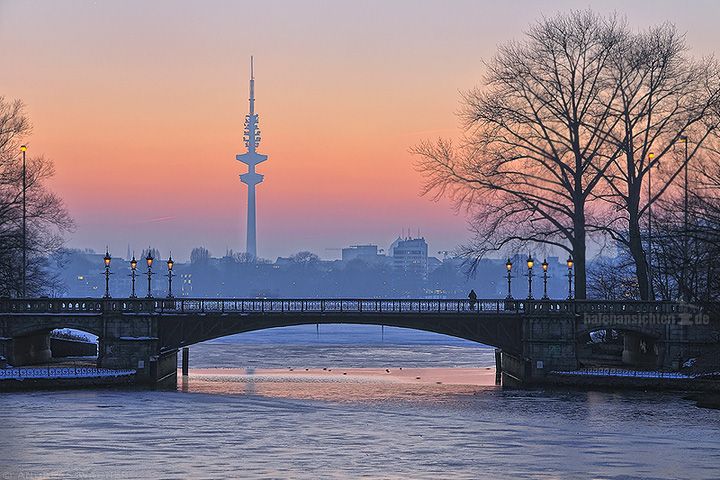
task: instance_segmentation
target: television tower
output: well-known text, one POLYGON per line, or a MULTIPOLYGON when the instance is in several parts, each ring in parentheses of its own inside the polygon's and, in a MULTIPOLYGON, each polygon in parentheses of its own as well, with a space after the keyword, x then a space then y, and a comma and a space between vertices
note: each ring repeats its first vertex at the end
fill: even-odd
POLYGON ((266 160, 268 156, 256 152, 261 139, 258 127, 258 116, 255 112, 253 57, 251 55, 251 72, 249 106, 249 112, 246 116, 244 128, 244 141, 247 152, 242 154, 236 155, 236 160, 240 161, 248 166, 248 172, 240 175, 241 182, 245 183, 248 189, 247 232, 246 252, 253 259, 257 257, 256 234, 256 194, 255 190, 256 186, 263 181, 263 175, 256 173, 255 168, 258 164, 266 160))

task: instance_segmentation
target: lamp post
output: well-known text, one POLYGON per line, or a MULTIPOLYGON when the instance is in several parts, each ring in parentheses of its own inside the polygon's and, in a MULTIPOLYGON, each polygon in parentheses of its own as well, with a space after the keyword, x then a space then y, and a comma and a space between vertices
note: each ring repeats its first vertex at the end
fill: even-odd
POLYGON ((512 263, 510 259, 511 258, 508 258, 505 267, 506 265, 507 275, 507 279, 508 293, 506 299, 508 300, 512 300, 513 298, 511 291, 511 277, 512 279, 511 273, 513 264, 512 263))
POLYGON ((146 258, 147 266, 148 288, 148 292, 146 298, 153 298, 151 287, 152 265, 154 259, 152 256, 150 249, 148 249, 148 252, 146 258))
POLYGON ((172 278, 173 274, 172 270, 174 263, 170 253, 170 257, 167 261, 168 273, 167 272, 168 281, 168 293, 167 298, 173 298, 172 289, 172 278))
POLYGON ((654 295, 652 286, 653 282, 652 277, 652 203, 652 179, 651 174, 653 165, 652 164, 655 157, 655 153, 649 152, 648 157, 649 161, 648 166, 648 242, 647 265, 649 285, 649 290, 652 294, 652 296, 654 301, 654 295))
POLYGON ((681 135, 678 140, 684 144, 684 220, 683 243, 683 255, 681 277, 681 286, 684 291, 683 297, 687 302, 689 299, 687 293, 689 289, 685 286, 686 280, 686 267, 688 259, 688 239, 689 217, 689 187, 688 164, 689 160, 688 155, 688 137, 685 135, 681 135))
POLYGON ((573 268, 574 262, 571 256, 569 256, 567 260, 568 274, 567 272, 568 280, 568 295, 567 299, 571 301, 573 297, 572 294, 572 286, 573 272, 573 268))
POLYGON ((527 260, 528 274, 528 299, 533 299, 532 286, 532 282, 534 261, 531 255, 529 255, 527 260))
POLYGON ((549 266, 549 265, 546 259, 545 258, 543 262, 541 265, 543 272, 543 295, 542 299, 544 300, 548 300, 549 298, 547 291, 548 270, 549 266))
POLYGON ((688 197, 689 191, 688 160, 688 136, 683 135, 678 138, 680 142, 684 143, 684 222, 685 230, 687 233, 688 224, 689 196, 688 197))
POLYGON ((25 298, 27 294, 26 287, 27 265, 27 235, 26 222, 27 218, 26 199, 26 155, 27 145, 21 145, 22 159, 22 297, 25 298))
POLYGON ((137 263, 138 263, 133 254, 133 256, 130 262, 131 272, 130 277, 131 275, 131 293, 130 298, 137 298, 135 291, 135 287, 136 273, 137 263))
POLYGON ((109 283, 110 269, 111 257, 109 253, 108 247, 106 245, 106 252, 104 258, 103 257, 105 268, 105 293, 104 298, 111 298, 109 291, 109 283))

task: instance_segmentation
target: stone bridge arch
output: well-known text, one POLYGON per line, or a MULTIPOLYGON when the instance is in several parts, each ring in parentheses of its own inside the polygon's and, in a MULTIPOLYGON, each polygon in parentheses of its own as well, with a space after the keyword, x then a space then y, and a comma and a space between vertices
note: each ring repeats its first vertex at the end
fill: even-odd
POLYGON ((61 329, 72 329, 94 335, 102 342, 103 334, 103 321, 101 315, 85 316, 45 315, 47 316, 30 316, 21 321, 16 318, 3 320, 2 337, 0 344, 0 355, 4 356, 9 363, 16 366, 39 364, 49 362, 62 350, 67 350, 67 345, 62 346, 63 339, 51 339, 51 331, 61 329), (61 349, 55 351, 54 347, 61 349))
POLYGON ((667 353, 664 339, 666 333, 655 328, 645 328, 641 326, 618 323, 608 323, 588 326, 578 330, 576 335, 578 362, 584 366, 611 366, 635 368, 657 369, 662 367, 667 353))
POLYGON ((311 314, 271 314, 232 315, 213 314, 195 315, 163 315, 158 320, 158 335, 161 351, 171 351, 205 341, 236 334, 273 328, 319 324, 345 324, 387 326, 411 329, 446 335, 495 347, 518 354, 522 352, 522 317, 504 314, 495 316, 461 315, 454 314, 442 319, 425 319, 417 315, 385 315, 359 314, 353 315, 311 314))
POLYGON ((10 321, 5 330, 5 335, 11 337, 18 337, 32 335, 37 333, 48 332, 57 329, 69 328, 78 330, 92 334, 100 338, 104 336, 103 327, 103 320, 101 315, 95 316, 46 316, 30 319, 24 322, 16 322, 10 321))

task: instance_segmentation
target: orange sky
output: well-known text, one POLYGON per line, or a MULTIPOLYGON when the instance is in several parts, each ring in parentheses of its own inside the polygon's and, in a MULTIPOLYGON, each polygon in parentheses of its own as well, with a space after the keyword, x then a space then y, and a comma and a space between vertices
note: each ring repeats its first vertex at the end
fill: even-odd
POLYGON ((603 13, 617 9, 634 25, 643 26, 669 19, 685 32, 697 55, 719 50, 720 35, 714 24, 720 16, 720 2, 614 2, 346 1, 196 1, 121 2, 0 0, 0 96, 24 99, 35 130, 28 142, 32 153, 43 153, 55 161, 57 174, 51 185, 65 200, 79 228, 68 239, 69 246, 102 249, 108 243, 115 255, 124 255, 128 244, 137 251, 150 244, 183 260, 193 246, 204 245, 215 254, 244 249, 246 191, 237 176, 244 171, 234 155, 242 152, 242 125, 247 110, 249 55, 256 55, 256 105, 264 138, 259 150, 270 158, 257 169, 266 179, 258 188, 258 255, 271 258, 308 248, 323 257, 335 257, 339 252, 326 249, 371 241, 384 248, 404 229, 420 230, 434 251, 450 249, 466 240, 465 220, 445 202, 435 203, 419 196, 421 177, 414 171, 408 149, 422 139, 456 135, 459 92, 477 85, 482 73, 481 59, 490 57, 497 44, 521 36, 521 31, 541 14, 591 5, 603 13))

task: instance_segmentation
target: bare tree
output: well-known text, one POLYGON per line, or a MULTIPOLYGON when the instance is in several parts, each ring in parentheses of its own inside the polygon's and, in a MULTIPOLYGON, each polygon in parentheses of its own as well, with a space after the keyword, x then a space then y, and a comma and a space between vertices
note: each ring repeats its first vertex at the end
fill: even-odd
MULTIPOLYGON (((23 265, 22 260, 22 201, 23 197, 22 178, 22 162, 20 152, 20 142, 29 135, 31 129, 21 101, 8 101, 0 96, 0 296, 19 296, 21 291, 23 265)), ((27 294, 34 295, 44 293, 51 279, 45 273, 47 256, 62 246, 62 234, 73 228, 73 223, 61 199, 46 188, 45 181, 54 174, 52 162, 42 156, 28 156, 26 174, 27 236, 27 294)))
POLYGON ((586 298, 586 254, 588 216, 593 216, 589 203, 609 167, 614 163, 621 150, 608 148, 609 133, 615 130, 618 120, 611 109, 618 92, 606 71, 628 32, 613 16, 601 17, 589 11, 576 11, 565 15, 542 19, 529 30, 524 41, 505 44, 487 65, 487 73, 482 86, 464 94, 461 115, 466 132, 464 142, 456 149, 450 141, 424 142, 412 149, 419 157, 417 167, 426 177, 424 193, 448 194, 459 207, 471 210, 475 240, 467 249, 477 260, 490 251, 503 249, 514 243, 536 242, 567 250, 575 259, 576 298, 586 298))
POLYGON ((682 298, 694 302, 715 302, 720 300, 720 266, 716 260, 720 255, 720 224, 717 218, 711 218, 717 214, 703 210, 707 205, 704 198, 700 203, 694 194, 689 203, 690 209, 688 228, 685 230, 684 213, 684 199, 679 194, 670 199, 658 202, 659 218, 663 223, 663 230, 654 243, 654 263, 653 276, 655 287, 664 299, 682 298), (690 250, 693 254, 685 256, 686 250, 690 250))
POLYGON ((588 279, 588 293, 591 298, 610 300, 617 299, 637 299, 638 286, 634 272, 632 258, 625 254, 621 251, 615 258, 599 257, 593 264, 589 270, 588 279))
POLYGON ((617 149, 622 150, 622 154, 605 173, 607 188, 599 190, 599 196, 610 204, 611 209, 605 209, 604 222, 593 227, 608 233, 628 250, 633 260, 641 300, 655 299, 649 272, 649 264, 643 239, 643 220, 647 219, 648 231, 651 227, 649 214, 652 205, 676 184, 688 161, 693 158, 720 123, 720 118, 717 114, 720 103, 720 78, 716 62, 710 59, 696 61, 687 56, 684 39, 671 24, 667 23, 644 32, 627 34, 618 47, 618 55, 612 57, 608 70, 617 92, 608 105, 613 115, 619 121, 608 123, 614 130, 607 132, 610 155, 614 156, 617 149), (681 139, 686 142, 689 137, 692 143, 687 159, 674 148, 681 139), (645 189, 654 170, 652 189, 645 189))
POLYGON ((190 256, 190 260, 192 264, 196 264, 207 265, 210 257, 210 253, 208 249, 204 247, 196 247, 192 249, 190 256))
POLYGON ((676 186, 657 202, 654 209, 657 220, 663 226, 653 240, 653 282, 662 299, 682 298, 693 302, 717 302, 720 298, 720 265, 717 260, 720 255, 720 153, 717 148, 718 140, 714 134, 689 165, 690 185, 687 204, 683 190, 676 186))

